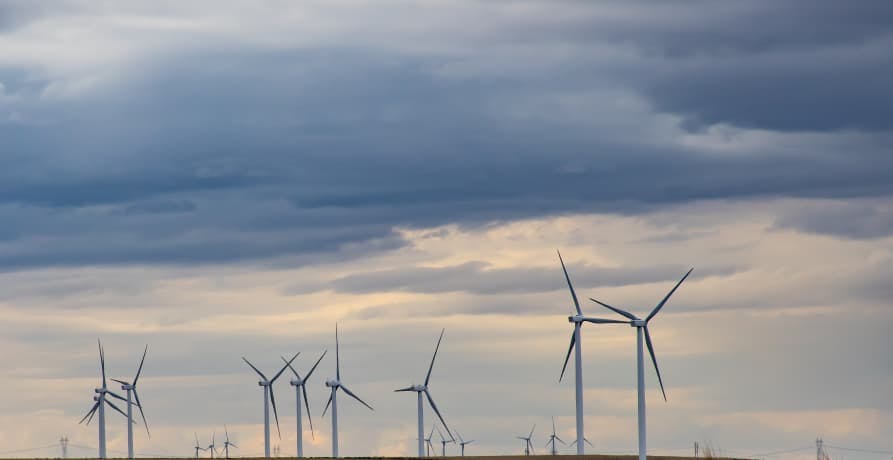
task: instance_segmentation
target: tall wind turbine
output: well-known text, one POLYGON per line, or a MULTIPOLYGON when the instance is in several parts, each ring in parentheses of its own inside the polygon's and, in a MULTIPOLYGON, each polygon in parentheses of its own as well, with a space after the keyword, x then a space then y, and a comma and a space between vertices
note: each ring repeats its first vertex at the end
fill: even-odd
POLYGON ((672 295, 692 272, 692 267, 650 313, 644 320, 626 311, 614 307, 595 299, 589 298, 594 302, 628 319, 630 321, 622 321, 637 329, 637 376, 638 398, 638 412, 639 460, 646 460, 647 453, 646 442, 645 386, 644 377, 644 362, 643 339, 648 349, 661 389, 663 396, 666 402, 666 395, 656 359, 652 342, 648 328, 648 323, 664 306, 672 295))
POLYGON ((338 458, 338 435, 337 412, 337 391, 340 389, 353 398, 371 410, 375 410, 370 405, 365 402, 348 389, 341 381, 340 368, 340 356, 339 345, 338 328, 336 323, 336 378, 327 380, 324 385, 331 388, 330 397, 323 412, 323 417, 331 404, 332 410, 332 457, 338 458))
POLYGON ((210 458, 213 459, 216 452, 216 441, 215 443, 216 437, 216 432, 213 432, 212 437, 211 443, 206 450, 210 451, 210 458))
POLYGON ((432 442, 434 428, 433 426, 428 436, 424 438, 424 440, 426 444, 427 452, 427 456, 431 456, 431 451, 433 451, 434 450, 432 442))
POLYGON ((279 430, 278 413, 276 406, 272 385, 287 368, 290 363, 300 354, 296 353, 275 375, 272 379, 269 379, 259 370, 244 357, 241 358, 262 378, 258 383, 264 390, 264 424, 265 446, 265 457, 269 459, 271 446, 270 441, 270 431, 269 408, 270 403, 272 403, 274 415, 277 426, 277 431, 281 438, 281 431, 279 430))
POLYGON ((134 421, 132 411, 133 402, 132 398, 135 398, 136 405, 139 409, 148 437, 151 437, 148 426, 136 388, 137 383, 141 373, 147 352, 148 345, 146 345, 138 370, 132 382, 115 379, 110 379, 122 385, 122 389, 126 391, 127 411, 127 415, 128 425, 127 429, 128 445, 128 458, 133 459, 134 455, 133 430, 134 421))
MULTIPOLYGON (((290 385, 295 386, 296 398, 297 437, 296 444, 297 448, 296 452, 298 457, 303 457, 303 445, 302 414, 301 405, 302 393, 307 412, 308 421, 310 425, 311 435, 315 437, 313 433, 312 421, 306 387, 306 382, 315 370, 318 365, 327 352, 325 350, 303 379, 298 372, 289 363, 288 366, 296 378, 290 381, 290 385)), ((281 360, 286 361, 283 356, 281 360)))
POLYGON ((228 430, 225 424, 225 437, 224 446, 225 458, 229 460, 229 447, 231 446, 237 448, 239 447, 233 442, 231 442, 228 436, 228 430))
POLYGON ((551 452, 552 456, 557 455, 557 449, 556 440, 561 443, 567 445, 556 433, 554 417, 552 417, 552 425, 553 429, 552 433, 549 437, 549 439, 546 444, 546 447, 549 447, 551 445, 551 452))
POLYGON ((446 444, 455 442, 455 438, 447 439, 445 438, 438 428, 437 430, 438 433, 441 438, 442 450, 442 456, 445 457, 445 448, 446 444))
POLYGON ((424 392, 429 404, 436 414, 452 439, 454 438, 429 392, 428 386, 436 357, 445 330, 442 330, 439 338, 423 385, 413 385, 408 387, 395 390, 395 392, 417 392, 418 424, 417 430, 418 432, 418 457, 424 457, 424 447, 423 438, 424 434, 423 407, 423 400, 422 396, 424 392))
POLYGON ((577 455, 584 455, 583 437, 584 429, 582 366, 581 327, 583 322, 587 322, 599 324, 604 323, 626 323, 622 321, 585 317, 582 312, 579 302, 560 253, 559 251, 558 254, 567 283, 574 303, 575 310, 575 314, 568 317, 568 321, 574 325, 574 329, 570 340, 570 344, 559 380, 562 381, 572 350, 575 355, 575 385, 576 421, 577 455))
POLYGON ((459 437, 460 443, 459 443, 461 451, 461 456, 465 457, 465 453, 464 453, 466 445, 474 442, 474 440, 465 440, 457 430, 457 436, 459 437))
POLYGON ((126 399, 108 389, 107 384, 104 359, 104 351, 100 341, 97 339, 100 357, 102 380, 102 387, 94 389, 94 395, 93 399, 95 402, 86 415, 78 423, 82 423, 86 420, 87 425, 98 412, 98 417, 99 459, 106 459, 106 437, 105 414, 105 405, 107 404, 118 412, 127 417, 127 415, 107 398, 108 395, 123 401, 127 401, 126 399))
POLYGON ((199 452, 207 449, 201 447, 198 440, 197 433, 195 433, 195 447, 194 445, 195 453, 195 459, 199 459, 199 452))
POLYGON ((517 439, 525 441, 525 455, 529 456, 533 452, 532 435, 535 428, 535 423, 527 437, 522 436, 518 436, 517 439))

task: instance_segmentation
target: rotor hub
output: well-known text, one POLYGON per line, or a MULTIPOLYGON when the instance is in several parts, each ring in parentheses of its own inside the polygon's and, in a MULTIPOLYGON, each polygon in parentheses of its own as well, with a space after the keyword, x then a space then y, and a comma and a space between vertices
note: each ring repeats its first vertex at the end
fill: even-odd
POLYGON ((571 315, 573 316, 568 316, 568 321, 571 323, 582 323, 584 318, 582 315, 571 315))
POLYGON ((330 380, 326 380, 325 385, 328 387, 336 387, 340 386, 340 382, 336 379, 328 379, 330 380))
POLYGON ((645 327, 647 324, 647 320, 637 319, 636 320, 632 320, 630 323, 631 327, 645 327))
POLYGON ((294 380, 290 380, 290 385, 295 386, 300 386, 304 384, 304 381, 301 379, 292 379, 294 380))

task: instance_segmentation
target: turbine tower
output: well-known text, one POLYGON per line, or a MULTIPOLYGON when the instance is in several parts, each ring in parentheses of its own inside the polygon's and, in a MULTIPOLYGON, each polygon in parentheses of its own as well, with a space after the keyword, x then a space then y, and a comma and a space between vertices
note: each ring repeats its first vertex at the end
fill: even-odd
POLYGON ((330 397, 323 412, 323 417, 331 404, 332 410, 332 458, 338 458, 338 430, 337 407, 337 391, 340 389, 353 398, 371 410, 375 410, 370 405, 365 402, 348 389, 341 381, 340 368, 340 356, 339 345, 338 328, 336 323, 336 378, 327 380, 324 384, 331 389, 330 397))
POLYGON ((108 389, 105 370, 104 355, 104 351, 100 341, 97 339, 100 357, 102 381, 102 387, 94 389, 94 395, 93 399, 95 402, 86 415, 81 419, 79 423, 86 421, 87 426, 91 422, 94 415, 98 413, 98 417, 99 459, 106 459, 106 435, 105 412, 105 405, 107 404, 118 412, 127 417, 125 413, 108 399, 107 395, 123 401, 127 401, 126 399, 108 389))
POLYGON ((446 456, 445 452, 445 448, 446 444, 453 442, 454 444, 455 440, 454 438, 450 439, 446 439, 440 431, 438 428, 437 430, 438 433, 441 438, 442 450, 442 456, 444 457, 446 456))
POLYGON ((465 457, 465 453, 464 453, 466 445, 474 442, 474 440, 470 440, 466 441, 457 430, 457 436, 459 437, 460 441, 459 445, 460 445, 461 452, 461 456, 465 457))
POLYGON ((116 379, 110 379, 122 385, 121 388, 126 391, 127 411, 127 415, 128 425, 127 429, 128 449, 128 459, 134 459, 133 426, 135 422, 132 411, 133 399, 135 399, 136 406, 138 407, 145 427, 147 432, 147 436, 151 437, 146 419, 144 415, 142 406, 136 388, 137 383, 141 373, 147 352, 148 345, 146 345, 138 370, 132 382, 132 383, 116 379))
POLYGON ((298 372, 282 356, 282 360, 286 362, 290 370, 291 370, 296 378, 290 381, 290 385, 295 386, 296 398, 297 439, 296 441, 297 453, 297 457, 303 457, 303 438, 301 406, 302 393, 307 412, 308 421, 310 425, 311 435, 315 438, 313 434, 312 422, 306 388, 306 382, 315 370, 318 365, 327 352, 325 350, 320 357, 303 379, 298 372))
POLYGON ((575 311, 574 315, 568 317, 568 321, 574 325, 574 329, 570 340, 570 344, 559 380, 559 383, 562 380, 572 351, 574 352, 575 358, 575 387, 577 455, 585 455, 583 441, 584 429, 582 366, 581 331, 582 323, 587 322, 599 324, 606 323, 626 323, 623 321, 584 317, 574 289, 570 280, 567 270, 559 251, 558 253, 559 259, 574 303, 575 311))
POLYGON ((229 460, 229 447, 231 446, 237 448, 239 447, 234 443, 229 440, 227 428, 225 424, 225 439, 224 446, 225 458, 229 460))
POLYGON ((646 460, 647 453, 646 442, 645 386, 644 377, 644 362, 643 339, 646 345, 658 379, 664 400, 666 401, 666 395, 656 359, 653 346, 648 327, 648 323, 664 306, 672 295, 692 272, 693 268, 688 271, 651 312, 644 320, 626 311, 614 307, 595 299, 589 298, 594 302, 628 319, 630 321, 622 321, 637 329, 637 376, 638 398, 638 412, 639 460, 646 460))
POLYGON ((518 436, 517 439, 525 441, 525 446, 524 451, 526 456, 530 456, 533 451, 533 445, 531 440, 535 427, 535 423, 527 437, 522 436, 518 436))
POLYGON ((546 444, 546 447, 549 447, 551 444, 551 455, 558 455, 557 449, 556 440, 561 443, 567 445, 556 433, 554 417, 552 417, 552 425, 553 429, 552 433, 549 437, 549 439, 546 444))
POLYGON ((274 415, 277 426, 277 431, 281 438, 281 431, 279 430, 278 413, 275 402, 273 390, 273 384, 286 369, 291 362, 300 354, 296 353, 275 375, 272 379, 269 379, 259 370, 244 357, 241 358, 262 378, 258 383, 264 390, 264 426, 265 448, 265 457, 269 459, 271 446, 270 441, 270 431, 269 408, 270 403, 272 403, 274 415))
POLYGON ((417 429, 418 435, 418 456, 421 457, 425 456, 423 438, 424 434, 423 407, 423 392, 431 406, 450 436, 452 441, 454 438, 429 392, 428 386, 436 357, 445 330, 442 330, 439 338, 423 385, 413 385, 408 387, 395 390, 395 392, 417 392, 418 425, 417 429))

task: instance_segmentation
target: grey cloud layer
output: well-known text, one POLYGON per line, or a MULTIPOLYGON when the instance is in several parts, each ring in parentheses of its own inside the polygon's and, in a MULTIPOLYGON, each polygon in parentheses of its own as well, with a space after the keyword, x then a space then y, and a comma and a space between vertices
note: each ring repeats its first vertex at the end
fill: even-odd
MULTIPOLYGON (((393 45, 406 30, 315 45, 267 47, 249 39, 260 32, 245 26, 245 40, 215 50, 211 35, 195 34, 183 51, 164 49, 65 99, 46 96, 49 88, 66 79, 22 64, 0 62, 0 80, 13 100, 0 107, 17 116, 0 125, 5 163, 16 166, 0 173, 4 220, 15 223, 1 232, 0 265, 13 269, 50 265, 216 262, 335 252, 353 244, 390 248, 402 244, 392 232, 394 226, 424 227, 452 223, 467 225, 572 212, 640 213, 693 200, 805 197, 825 198, 890 196, 892 165, 885 84, 893 72, 883 45, 890 37, 888 3, 842 10, 837 5, 794 8, 769 2, 628 5, 567 2, 547 17, 506 5, 464 4, 451 18, 480 9, 495 18, 491 32, 473 28, 465 38, 440 23, 427 54, 423 43, 410 50, 393 45), (741 148, 735 154, 685 145, 680 139, 716 123, 767 130, 752 135, 789 136, 779 145, 769 141, 741 148), (503 63, 506 70, 530 63, 535 70, 528 73, 487 68, 487 60, 503 63), (650 108, 630 108, 618 94, 643 100, 650 108), (661 120, 666 112, 687 120, 681 127, 661 120), (822 130, 822 136, 803 136, 786 130, 822 130), (551 55, 556 44, 568 45, 566 54, 551 55), (668 17, 649 15, 642 8, 657 8, 668 17)), ((8 16, 5 38, 51 13, 25 3, 8 16)), ((736 134, 707 143, 736 142, 736 134)), ((429 13, 412 9, 425 22, 429 13)))

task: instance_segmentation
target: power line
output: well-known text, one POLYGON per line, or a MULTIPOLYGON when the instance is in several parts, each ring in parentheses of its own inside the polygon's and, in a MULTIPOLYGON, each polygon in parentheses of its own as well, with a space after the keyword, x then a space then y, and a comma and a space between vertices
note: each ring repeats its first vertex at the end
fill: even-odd
POLYGON ((807 447, 799 448, 784 450, 770 452, 766 453, 751 455, 747 456, 747 458, 758 458, 763 457, 783 454, 796 452, 810 450, 814 449, 813 445, 807 447))
POLYGON ((56 448, 58 445, 54 443, 50 445, 37 447, 26 448, 14 450, 4 451, 0 452, 0 455, 4 455, 14 453, 26 452, 39 450, 44 449, 52 448, 56 448))
POLYGON ((868 453, 880 454, 889 455, 893 455, 893 451, 887 451, 866 449, 856 448, 844 447, 829 445, 825 444, 825 447, 841 450, 868 453))

